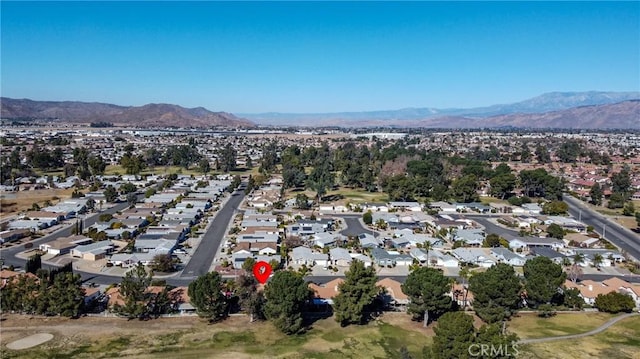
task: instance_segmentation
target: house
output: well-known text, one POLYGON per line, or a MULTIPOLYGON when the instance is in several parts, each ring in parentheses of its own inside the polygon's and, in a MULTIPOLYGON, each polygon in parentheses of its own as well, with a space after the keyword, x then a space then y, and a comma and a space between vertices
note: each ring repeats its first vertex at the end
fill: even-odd
POLYGON ((422 210, 422 206, 420 203, 416 202, 389 202, 389 208, 404 211, 421 212, 422 210))
POLYGON ((18 240, 25 237, 30 235, 31 231, 27 229, 14 229, 16 230, 12 230, 2 231, 0 233, 0 244, 2 244, 18 240))
POLYGON ((438 201, 440 202, 433 202, 429 204, 429 208, 432 209, 440 211, 438 212, 447 213, 456 213, 457 209, 458 208, 454 205, 444 202, 438 201))
POLYGON ((531 237, 513 237, 510 239, 506 238, 509 242, 509 247, 512 249, 518 249, 522 250, 526 249, 530 249, 534 247, 549 247, 557 250, 563 248, 564 248, 564 242, 553 238, 531 237))
POLYGON ((117 266, 121 266, 125 268, 133 267, 139 263, 146 266, 152 263, 154 254, 152 253, 134 253, 130 254, 124 253, 123 254, 117 253, 119 254, 114 254, 108 259, 108 263, 117 266))
POLYGON ((580 282, 576 283, 566 279, 565 284, 565 288, 574 288, 578 289, 580 293, 580 297, 582 297, 586 304, 591 305, 595 305, 595 301, 598 295, 605 295, 612 292, 622 292, 631 296, 628 290, 619 287, 617 282, 610 281, 611 286, 607 285, 603 282, 599 282, 591 280, 584 280, 580 282))
POLYGON ((419 261, 418 262, 422 264, 427 263, 428 259, 429 261, 429 256, 426 252, 421 249, 417 248, 412 248, 410 251, 410 256, 415 259, 419 261))
POLYGON ((467 246, 482 246, 483 242, 485 238, 485 234, 483 230, 479 229, 456 229, 454 236, 454 241, 460 241, 464 242, 467 246))
POLYGON ((372 262, 373 263, 371 258, 363 254, 355 253, 350 253, 350 257, 351 256, 353 260, 358 260, 364 263, 365 268, 372 266, 372 262))
POLYGON ((329 251, 329 255, 331 264, 336 266, 343 267, 349 267, 352 261, 352 258, 347 250, 343 248, 331 248, 329 251))
POLYGON ((432 250, 434 251, 429 251, 429 265, 450 268, 455 268, 459 267, 459 260, 455 258, 450 255, 437 250, 432 250))
POLYGON ((361 233, 358 237, 360 245, 363 248, 374 248, 382 246, 383 242, 379 239, 370 234, 366 233, 361 233))
POLYGON ((363 211, 380 212, 387 212, 389 211, 389 207, 384 203, 365 203, 361 205, 363 210, 363 211))
POLYGON ((533 215, 540 215, 542 211, 542 208, 536 203, 524 203, 526 204, 522 204, 521 206, 528 214, 533 215))
POLYGON ((51 242, 45 243, 39 245, 39 249, 53 255, 62 255, 70 253, 73 249, 80 245, 84 245, 92 243, 92 239, 85 237, 81 235, 75 235, 73 236, 60 238, 51 242))
POLYGON ((411 245, 409 241, 406 238, 402 237, 394 237, 389 240, 391 247, 396 248, 406 249, 410 247, 411 245))
POLYGON ((549 247, 536 247, 531 249, 531 254, 535 256, 542 256, 546 257, 550 259, 554 262, 558 264, 562 264, 562 263, 567 256, 549 247))
POLYGON ((399 222, 400 222, 399 218, 396 214, 392 213, 382 212, 376 212, 372 213, 372 223, 375 224, 379 223, 381 221, 391 228, 396 228, 399 222))
POLYGON ((497 263, 494 260, 490 259, 488 255, 486 254, 484 249, 480 248, 457 248, 453 250, 453 255, 460 261, 466 263, 477 265, 484 268, 488 268, 497 263))
POLYGON ((491 248, 490 252, 492 256, 494 256, 501 263, 506 263, 513 266, 524 266, 525 262, 526 262, 526 258, 517 254, 513 252, 508 249, 501 247, 497 247, 495 248, 491 248))
POLYGON ((81 258, 85 260, 94 261, 102 259, 106 257, 106 255, 110 254, 114 251, 115 247, 111 241, 106 240, 80 246, 76 247, 71 250, 71 256, 81 258))
POLYGON ((562 227, 565 230, 576 231, 580 233, 586 233, 587 225, 574 219, 566 217, 556 216, 549 216, 545 222, 545 224, 555 223, 562 227))
POLYGON ((190 298, 188 295, 188 287, 177 287, 169 291, 169 297, 172 306, 174 310, 178 311, 181 315, 187 314, 191 314, 196 312, 196 310, 190 302, 190 298))
POLYGON ((376 286, 383 288, 384 291, 381 297, 385 306, 387 307, 403 309, 409 304, 409 298, 402 290, 402 284, 394 279, 389 278, 385 278, 376 282, 376 286))
POLYGON ((322 253, 314 252, 308 247, 301 246, 292 249, 290 254, 292 262, 295 264, 310 266, 318 265, 323 266, 327 266, 329 262, 328 255, 322 253))
POLYGON ((279 236, 276 234, 269 234, 265 233, 261 234, 258 233, 254 234, 247 234, 239 235, 237 238, 237 243, 248 242, 268 242, 277 243, 279 240, 279 236))
POLYGON ((387 266, 392 266, 395 264, 394 257, 385 250, 380 248, 375 247, 371 249, 371 256, 375 264, 382 267, 387 266))
POLYGON ((333 298, 339 294, 339 285, 345 281, 341 278, 336 278, 326 283, 321 285, 313 283, 309 283, 309 288, 314 294, 314 298, 313 302, 318 305, 320 304, 333 305, 333 298))
POLYGON ((313 235, 312 239, 314 245, 319 247, 322 248, 333 246, 336 244, 337 239, 339 239, 342 237, 339 235, 335 235, 331 233, 327 232, 321 232, 323 233, 318 233, 314 235, 313 235))
POLYGON ((379 248, 372 248, 371 253, 372 258, 375 263, 379 266, 410 266, 413 262, 413 258, 407 255, 403 255, 397 252, 393 251, 387 251, 383 249, 379 248))

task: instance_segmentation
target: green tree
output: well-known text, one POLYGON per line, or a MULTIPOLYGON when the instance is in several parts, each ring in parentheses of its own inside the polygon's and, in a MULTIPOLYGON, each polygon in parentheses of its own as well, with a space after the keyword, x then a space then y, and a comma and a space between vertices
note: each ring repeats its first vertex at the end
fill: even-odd
POLYGON ((249 274, 253 273, 253 268, 256 263, 256 261, 254 258, 250 257, 248 258, 246 258, 242 265, 242 269, 247 273, 249 274))
POLYGON ((524 266, 525 287, 527 292, 527 301, 535 306, 543 304, 548 304, 559 291, 565 281, 567 276, 560 265, 555 263, 547 257, 541 256, 536 257, 527 261, 524 266))
POLYGON ((288 335, 302 332, 304 329, 302 313, 305 302, 312 296, 307 284, 300 275, 290 270, 283 270, 275 273, 265 287, 265 293, 266 303, 264 308, 264 312, 267 319, 271 320, 276 328, 288 335))
POLYGON ((209 171, 210 173, 211 168, 209 160, 202 158, 198 163, 198 169, 200 173, 207 174, 209 171))
POLYGON ((476 274, 469 279, 470 284, 469 289, 474 295, 474 301, 473 305, 477 315, 484 320, 489 323, 497 322, 509 318, 518 307, 520 299, 521 284, 513 268, 509 264, 500 263, 493 266, 483 273, 476 274))
POLYGON ((194 281, 189 284, 188 289, 188 295, 199 316, 207 319, 211 322, 216 322, 225 318, 228 308, 228 301, 226 297, 223 293, 223 283, 222 278, 219 273, 214 271, 200 276, 194 281))
POLYGON ((626 203, 623 208, 623 215, 626 216, 633 216, 635 212, 635 207, 633 202, 630 201, 626 203))
POLYGON ((568 204, 563 201, 550 201, 546 203, 543 206, 542 210, 543 214, 552 215, 559 215, 566 214, 568 211, 568 204))
POLYGON ((372 212, 369 210, 363 214, 363 222, 367 225, 371 225, 373 222, 372 212))
POLYGON ((224 148, 220 152, 218 161, 221 171, 226 172, 234 171, 237 165, 236 160, 237 153, 233 146, 229 143, 227 143, 224 148))
POLYGON ((144 319, 147 315, 147 305, 146 300, 147 294, 146 292, 151 282, 152 278, 151 274, 147 272, 144 266, 139 262, 135 267, 127 272, 120 285, 120 293, 124 298, 124 305, 115 307, 116 312, 126 316, 130 319, 137 318, 144 319))
POLYGON ((448 359, 455 358, 462 359, 470 357, 469 348, 474 341, 475 333, 472 317, 462 312, 449 312, 442 315, 434 328, 435 335, 433 338, 433 343, 431 347, 431 358, 438 359, 448 359))
POLYGON ((495 247, 499 247, 501 246, 500 237, 499 235, 492 233, 488 235, 487 235, 485 239, 483 241, 483 247, 487 247, 491 248, 495 247))
POLYGON ((452 309, 452 299, 447 295, 451 289, 451 281, 443 275, 442 271, 434 268, 426 268, 422 267, 411 272, 402 286, 402 291, 409 297, 410 301, 407 309, 408 313, 412 315, 414 320, 423 320, 423 326, 426 327, 430 321, 436 319, 446 312, 452 309))
POLYGON ((303 193, 300 193, 296 195, 295 202, 296 208, 304 210, 308 209, 311 207, 309 203, 309 199, 307 195, 303 193))
POLYGON ((469 351, 473 358, 492 359, 507 358, 511 358, 517 355, 517 350, 515 346, 518 341, 518 338, 516 334, 503 334, 502 325, 495 323, 488 325, 484 325, 476 331, 476 335, 474 341, 478 345, 473 348, 476 350, 469 350, 469 351), (496 350, 483 353, 481 349, 483 345, 496 350))
POLYGON ((244 274, 239 276, 236 282, 236 294, 239 300, 239 304, 242 310, 249 314, 251 322, 264 317, 263 311, 265 302, 264 293, 257 290, 258 281, 250 274, 244 274))
POLYGON ((567 307, 572 308, 577 310, 581 310, 585 303, 583 299, 580 295, 579 289, 575 288, 568 288, 563 290, 563 304, 567 307))
POLYGON ((640 211, 639 211, 635 213, 635 217, 638 229, 639 227, 640 229, 640 211))
POLYGON ((503 173, 505 174, 500 174, 490 179, 491 194, 496 197, 503 199, 508 195, 512 193, 515 187, 516 183, 516 178, 514 174, 508 173, 503 173))
POLYGON ((559 239, 563 239, 564 237, 564 229, 559 225, 555 223, 553 223, 548 225, 546 232, 548 237, 559 239))
POLYGON ((38 270, 42 268, 41 254, 35 254, 31 256, 30 256, 27 261, 25 265, 25 271, 28 273, 36 274, 38 270))
POLYGON ((104 195, 107 202, 115 202, 118 197, 118 194, 115 188, 111 185, 110 185, 104 190, 103 195, 104 195))
MULTIPOLYGON (((46 294, 49 299, 49 311, 68 317, 78 317, 81 313, 84 302, 84 290, 81 284, 82 283, 80 275, 67 272, 56 274, 52 287, 48 288, 46 294)), ((40 293, 40 295, 44 295, 46 293, 40 293)))
POLYGON ((479 182, 477 177, 474 175, 466 175, 453 181, 451 187, 451 191, 452 195, 457 201, 466 203, 476 201, 478 197, 477 191, 479 182))
POLYGON ((154 272, 172 272, 175 268, 175 264, 173 260, 170 255, 164 254, 158 254, 153 257, 150 267, 154 272))
POLYGON ((591 188, 589 194, 591 199, 591 203, 598 206, 602 205, 602 200, 604 193, 599 183, 595 183, 591 188))
POLYGON ((635 304, 632 297, 629 295, 617 292, 611 292, 607 294, 600 294, 596 297, 595 302, 595 306, 599 311, 611 313, 627 312, 631 312, 635 308, 635 304))
POLYGON ((334 303, 333 308, 336 321, 343 326, 350 324, 363 324, 367 322, 370 317, 371 305, 381 290, 376 286, 377 278, 373 267, 366 268, 363 262, 358 260, 353 260, 348 271, 345 274, 345 281, 339 285, 339 294, 333 299, 334 303))
POLYGON ((629 192, 632 184, 631 179, 629 168, 625 166, 620 172, 615 173, 611 176, 612 190, 613 193, 620 193, 626 196, 629 192))

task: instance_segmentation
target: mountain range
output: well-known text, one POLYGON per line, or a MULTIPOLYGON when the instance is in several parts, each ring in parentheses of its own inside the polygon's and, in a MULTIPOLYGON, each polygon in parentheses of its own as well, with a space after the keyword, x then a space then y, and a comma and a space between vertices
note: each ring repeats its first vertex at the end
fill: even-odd
POLYGON ((109 122, 117 125, 141 127, 226 128, 251 128, 256 124, 271 126, 311 126, 363 127, 384 126, 442 128, 478 128, 501 127, 543 128, 608 129, 640 129, 640 92, 593 92, 554 92, 516 103, 466 109, 460 108, 439 109, 435 108, 410 108, 395 110, 356 112, 291 114, 286 113, 241 114, 237 116, 226 112, 213 112, 201 107, 189 108, 168 104, 149 104, 142 106, 121 106, 110 104, 67 101, 36 101, 25 99, 0 98, 0 115, 1 119, 40 120, 77 123, 109 122))
MULTIPOLYGON (((470 108, 407 108, 396 110, 328 113, 281 113, 239 114, 239 116, 252 120, 262 125, 297 125, 316 126, 320 123, 331 125, 360 127, 364 124, 376 125, 415 126, 419 124, 430 128, 432 124, 440 123, 447 124, 452 118, 465 119, 463 128, 470 126, 466 123, 494 116, 517 115, 512 126, 519 126, 520 118, 527 114, 540 114, 552 111, 569 110, 579 107, 598 105, 608 105, 626 101, 640 99, 640 92, 611 92, 591 91, 589 92, 551 92, 526 100, 510 104, 501 104, 484 107, 470 108), (426 120, 440 119, 437 121, 426 121, 426 120)), ((566 124, 562 123, 563 114, 555 113, 556 122, 561 127, 594 128, 587 123, 581 123, 573 118, 576 114, 571 111, 567 114, 566 124)), ((616 109, 622 117, 621 125, 631 120, 640 118, 637 112, 628 116, 623 109, 616 109)), ((478 121, 478 126, 473 123, 471 127, 482 127, 485 123, 490 125, 492 121, 478 121)), ((498 122, 508 126, 508 119, 501 117, 498 122)), ((547 127, 533 123, 525 125, 536 127, 547 127)), ((528 116, 528 120, 535 120, 535 116, 528 116)), ((599 115, 605 114, 600 110, 599 115)), ((610 124, 616 126, 615 122, 610 124)))
POLYGON ((111 104, 68 101, 35 101, 27 99, 14 99, 3 97, 0 100, 0 115, 1 119, 40 120, 48 120, 57 122, 84 123, 107 122, 117 125, 144 127, 163 127, 206 128, 214 127, 237 128, 256 127, 253 122, 239 118, 232 114, 224 112, 212 112, 202 107, 188 108, 170 104, 149 104, 142 106, 120 106, 111 104))

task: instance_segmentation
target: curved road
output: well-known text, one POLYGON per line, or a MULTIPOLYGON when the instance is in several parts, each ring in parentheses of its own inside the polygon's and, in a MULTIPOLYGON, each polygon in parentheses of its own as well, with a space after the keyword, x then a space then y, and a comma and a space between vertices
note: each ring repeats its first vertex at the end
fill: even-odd
POLYGON ((629 313, 611 319, 605 323, 601 326, 591 331, 579 334, 551 337, 531 339, 525 339, 518 342, 520 344, 530 344, 541 343, 551 341, 569 339, 574 339, 594 335, 602 332, 621 320, 634 316, 636 316, 640 313, 629 313))

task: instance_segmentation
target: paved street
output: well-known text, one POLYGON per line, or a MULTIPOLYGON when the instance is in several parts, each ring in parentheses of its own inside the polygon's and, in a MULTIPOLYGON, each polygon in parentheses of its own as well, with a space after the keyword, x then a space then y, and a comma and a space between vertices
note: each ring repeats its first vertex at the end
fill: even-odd
POLYGON ((225 205, 217 213, 207 232, 203 236, 197 248, 182 272, 181 278, 192 279, 209 272, 212 263, 226 233, 227 227, 245 195, 242 185, 235 193, 233 193, 225 205))
MULTIPOLYGON (((23 266, 26 260, 16 257, 17 254, 25 250, 24 245, 20 245, 18 246, 14 246, 10 248, 5 248, 0 251, 0 254, 4 260, 4 265, 12 265, 15 267, 19 267, 23 266)), ((33 243, 33 248, 38 248, 39 245, 53 241, 59 238, 70 236, 74 226, 73 224, 61 228, 50 234, 34 240, 30 243, 33 243)), ((92 225, 97 221, 100 214, 113 214, 128 207, 128 203, 124 202, 125 203, 119 203, 112 207, 104 210, 99 213, 93 214, 84 219, 84 229, 92 225)), ((74 219, 71 223, 75 223, 74 219)))
POLYGON ((606 239, 637 260, 640 260, 640 234, 635 233, 630 230, 625 228, 614 222, 609 220, 604 216, 592 210, 582 202, 570 196, 565 195, 564 200, 570 207, 569 212, 574 218, 579 219, 585 224, 593 226, 595 231, 606 239))
POLYGON ((357 236, 363 233, 373 234, 376 238, 380 234, 365 227, 360 220, 361 216, 355 215, 335 215, 338 217, 342 218, 344 222, 347 227, 339 233, 345 236, 357 236))

